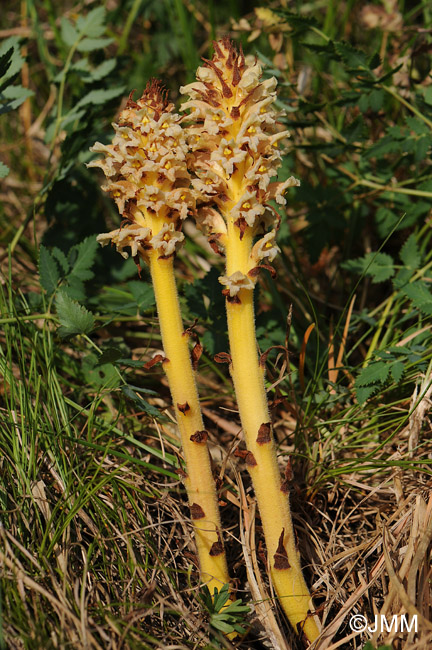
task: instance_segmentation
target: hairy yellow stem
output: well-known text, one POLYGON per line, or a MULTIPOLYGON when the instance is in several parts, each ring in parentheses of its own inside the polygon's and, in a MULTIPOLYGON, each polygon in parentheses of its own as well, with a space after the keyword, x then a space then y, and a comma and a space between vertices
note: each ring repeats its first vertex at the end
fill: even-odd
MULTIPOLYGON (((227 299, 227 315, 232 367, 231 371, 243 430, 248 451, 246 462, 252 479, 263 526, 272 581, 281 604, 294 629, 305 634, 309 641, 315 640, 320 633, 316 619, 311 614, 311 598, 302 574, 299 553, 296 547, 287 491, 281 480, 277 459, 264 383, 264 369, 260 366, 255 332, 253 290, 243 289, 238 294, 239 302, 227 299)), ((253 242, 249 227, 240 240, 240 229, 230 228, 230 220, 227 214, 228 232, 226 243, 227 276, 237 270, 245 274, 250 270, 249 256, 253 242)))
POLYGON ((150 251, 148 255, 150 268, 155 294, 165 358, 163 365, 169 384, 181 438, 187 473, 185 484, 189 500, 200 564, 202 580, 213 594, 214 587, 220 588, 229 581, 226 559, 222 544, 220 519, 215 484, 211 470, 210 459, 205 435, 194 435, 204 430, 194 372, 192 366, 188 343, 189 334, 184 333, 174 275, 173 256, 165 259, 159 256, 158 251, 150 251))

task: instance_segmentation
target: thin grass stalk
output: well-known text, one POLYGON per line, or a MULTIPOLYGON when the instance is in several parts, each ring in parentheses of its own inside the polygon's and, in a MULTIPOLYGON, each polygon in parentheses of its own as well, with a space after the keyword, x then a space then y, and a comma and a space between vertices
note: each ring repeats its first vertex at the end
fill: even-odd
POLYGON ((276 451, 264 382, 264 368, 258 356, 253 301, 253 292, 260 270, 273 260, 279 249, 274 241, 279 220, 268 203, 272 198, 281 204, 286 203, 283 194, 288 187, 299 184, 293 177, 282 183, 271 182, 281 162, 278 141, 287 136, 287 132, 277 130, 276 116, 271 106, 275 98, 276 79, 261 80, 261 69, 258 63, 248 66, 242 52, 238 53, 228 38, 214 44, 215 52, 213 59, 197 70, 197 81, 180 90, 190 98, 183 106, 184 110, 190 109, 188 139, 192 151, 189 164, 195 175, 193 182, 199 207, 197 223, 208 235, 213 249, 226 257, 226 273, 219 278, 225 295, 231 358, 231 372, 247 449, 245 460, 252 479, 263 526, 272 581, 281 605, 295 630, 304 634, 310 642, 319 636, 319 622, 312 612, 311 598, 303 576, 290 513, 287 481, 282 481, 278 466, 276 451))
POLYGON ((190 334, 184 331, 175 280, 174 261, 176 252, 183 242, 182 221, 195 206, 186 165, 186 142, 178 117, 158 82, 154 81, 147 85, 142 97, 136 102, 130 98, 125 110, 121 113, 112 146, 98 143, 91 150, 105 154, 105 158, 93 161, 89 165, 102 167, 108 182, 102 189, 111 193, 124 220, 120 229, 97 236, 102 245, 113 243, 124 257, 128 257, 128 248, 138 264, 141 258, 149 265, 154 288, 164 351, 162 362, 170 387, 185 459, 186 473, 184 480, 187 491, 201 571, 201 578, 211 592, 229 582, 215 483, 212 474, 207 441, 208 435, 204 428, 188 342, 190 334))

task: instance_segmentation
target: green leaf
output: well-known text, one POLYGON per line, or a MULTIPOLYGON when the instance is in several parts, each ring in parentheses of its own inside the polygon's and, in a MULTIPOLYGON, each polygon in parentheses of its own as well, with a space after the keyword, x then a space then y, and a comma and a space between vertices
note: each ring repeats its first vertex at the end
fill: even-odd
POLYGON ((89 236, 79 244, 72 247, 69 256, 69 262, 71 267, 69 275, 77 278, 82 281, 86 281, 94 277, 94 272, 90 270, 95 260, 96 254, 99 247, 95 236, 89 236))
POLYGON ((85 38, 81 41, 80 41, 76 49, 81 52, 89 52, 104 48, 114 42, 114 38, 85 38))
POLYGON ((392 153, 399 153, 402 149, 402 145, 400 140, 395 139, 393 135, 386 135, 379 140, 370 147, 365 153, 366 160, 373 157, 380 158, 387 154, 392 153))
POLYGON ((9 58, 9 63, 7 60, 3 60, 3 71, 0 69, 0 78, 2 84, 6 79, 10 79, 16 76, 20 71, 25 61, 20 52, 20 41, 18 37, 13 36, 4 40, 0 44, 0 57, 6 54, 9 58), (9 55, 12 48, 12 53, 9 55))
POLYGON ((367 386, 374 383, 379 382, 385 382, 389 374, 390 369, 390 365, 384 361, 370 362, 367 367, 363 368, 356 379, 356 385, 361 387, 362 386, 367 386))
POLYGON ((10 111, 14 110, 20 106, 27 98, 33 96, 34 92, 33 91, 18 85, 19 86, 7 86, 0 95, 0 115, 10 111))
POLYGON ((55 290, 59 281, 60 276, 57 264, 54 258, 45 246, 41 245, 39 257, 39 270, 41 286, 45 289, 48 295, 51 295, 55 290))
POLYGON ((378 112, 382 109, 385 95, 385 91, 377 89, 373 89, 369 96, 369 103, 370 107, 374 112, 378 112))
POLYGON ((103 89, 93 90, 88 93, 75 105, 74 109, 80 108, 89 104, 94 105, 100 105, 105 103, 120 95, 124 92, 125 86, 120 86, 115 88, 109 89, 103 89))
POLYGON ((100 359, 93 353, 91 353, 82 360, 82 367, 87 385, 93 385, 97 387, 111 388, 116 388, 120 383, 121 379, 115 367, 111 363, 100 364, 100 359))
POLYGON ((284 9, 280 9, 273 12, 283 17, 287 23, 294 27, 298 28, 309 29, 310 27, 319 26, 315 18, 311 16, 306 16, 298 14, 292 13, 284 9))
POLYGON ((9 174, 10 170, 8 166, 2 162, 0 160, 0 179, 3 178, 4 178, 9 174))
POLYGON ((415 134, 419 136, 429 134, 429 126, 419 119, 415 117, 411 116, 406 116, 405 121, 408 126, 415 134))
POLYGON ((376 384, 372 386, 359 387, 357 386, 355 387, 357 400, 361 406, 363 404, 379 390, 379 384, 376 384))
POLYGON ((59 335, 62 337, 79 334, 88 334, 94 327, 94 317, 87 309, 72 299, 62 291, 58 291, 56 298, 56 306, 57 312, 61 326, 58 331, 59 335))
POLYGON ((84 282, 75 276, 70 276, 66 278, 66 285, 63 289, 66 294, 71 298, 79 302, 86 300, 86 293, 85 289, 84 282))
POLYGON ((10 47, 6 52, 0 55, 0 79, 6 75, 12 63, 12 59, 14 52, 14 48, 10 47))
POLYGON ((216 593, 216 589, 215 587, 214 604, 214 608, 218 613, 229 599, 229 586, 227 585, 223 585, 219 592, 220 593, 216 593))
POLYGON ((414 141, 414 157, 416 164, 426 159, 429 150, 432 144, 432 137, 428 134, 429 135, 424 135, 420 137, 414 141))
POLYGON ((97 81, 99 81, 109 75, 115 68, 117 64, 117 60, 113 58, 102 62, 102 63, 94 68, 91 67, 87 59, 83 59, 73 66, 73 69, 81 72, 86 73, 82 80, 86 83, 97 81))
POLYGON ((365 53, 355 48, 349 43, 344 41, 334 42, 334 48, 336 52, 347 66, 352 69, 370 70, 367 57, 365 53))
POLYGON ((52 255, 57 261, 61 267, 65 275, 66 274, 67 274, 69 270, 69 264, 65 255, 62 250, 56 247, 54 247, 50 250, 52 255))
POLYGON ((361 258, 344 262, 341 266, 346 269, 359 274, 364 274, 371 277, 373 283, 377 283, 385 281, 394 275, 395 271, 393 258, 389 255, 385 253, 375 252, 370 252, 361 258))
POLYGON ((71 23, 71 22, 64 17, 62 17, 61 22, 61 37, 64 43, 70 48, 78 41, 79 37, 78 33, 74 26, 71 23))
POLYGON ((80 35, 97 38, 105 32, 106 27, 105 23, 106 11, 104 7, 99 7, 92 10, 85 16, 79 16, 76 23, 76 27, 80 34, 80 35))
POLYGON ((394 362, 391 365, 391 374, 394 381, 398 383, 401 379, 403 375, 405 367, 403 361, 399 360, 394 362))
POLYGON ((376 212, 375 218, 377 225, 377 229, 378 233, 381 238, 385 238, 397 225, 400 217, 392 210, 386 206, 380 206, 376 212))
POLYGON ((144 281, 138 281, 130 281, 127 285, 131 292, 138 306, 140 312, 144 312, 154 307, 155 303, 155 298, 154 291, 152 285, 144 281))
POLYGON ((225 634, 229 634, 229 633, 233 632, 234 629, 232 625, 227 623, 222 620, 218 619, 218 615, 213 615, 210 620, 210 625, 215 628, 221 631, 225 634))
POLYGON ((419 268, 421 261, 421 256, 417 242, 416 236, 413 232, 408 238, 402 247, 399 254, 401 260, 404 265, 410 269, 415 270, 419 268))
POLYGON ((401 289, 402 293, 412 300, 414 306, 421 312, 427 315, 432 315, 432 294, 425 282, 420 280, 415 282, 407 284, 401 289))
MULTIPOLYGON (((132 400, 138 407, 141 410, 148 414, 149 416, 161 419, 161 415, 158 409, 152 405, 151 405, 134 391, 131 386, 126 384, 127 385, 122 386, 121 389, 125 396, 132 400)), ((147 391, 152 393, 154 391, 147 391)))

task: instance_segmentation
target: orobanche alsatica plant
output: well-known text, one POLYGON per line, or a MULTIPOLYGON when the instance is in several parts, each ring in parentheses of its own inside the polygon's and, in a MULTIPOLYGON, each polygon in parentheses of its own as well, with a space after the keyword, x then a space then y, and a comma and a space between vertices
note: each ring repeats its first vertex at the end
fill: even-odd
POLYGON ((186 165, 187 147, 179 116, 174 111, 158 81, 152 81, 147 86, 141 98, 135 102, 130 98, 114 127, 115 135, 111 145, 95 144, 92 151, 104 154, 104 158, 92 161, 88 166, 101 167, 108 181, 102 188, 113 196, 124 220, 119 229, 98 236, 98 240, 103 246, 111 242, 124 257, 128 257, 128 249, 134 258, 140 257, 149 265, 155 293, 165 357, 162 362, 168 379, 181 438, 187 474, 184 479, 189 501, 201 571, 201 577, 212 593, 215 586, 220 590, 229 580, 221 531, 215 483, 212 475, 207 442, 208 435, 204 428, 188 343, 189 333, 184 331, 179 306, 174 273, 174 255, 185 238, 181 230, 183 220, 195 206, 194 195, 190 188, 190 176, 186 165))
POLYGON ((319 636, 319 621, 313 614, 312 601, 303 577, 290 512, 287 481, 281 481, 264 382, 265 368, 260 362, 255 332, 253 292, 260 270, 273 260, 279 251, 275 239, 279 218, 269 201, 285 204, 284 190, 299 183, 292 177, 283 182, 274 182, 282 157, 277 143, 289 134, 278 129, 278 115, 274 110, 276 79, 261 80, 261 68, 258 62, 248 66, 242 52, 238 53, 227 38, 216 43, 213 59, 197 70, 198 81, 179 90, 190 97, 182 108, 190 113, 181 118, 174 112, 157 82, 151 82, 137 102, 130 99, 114 128, 116 133, 112 145, 97 144, 91 149, 106 156, 89 164, 102 168, 108 181, 102 188, 113 196, 124 220, 119 229, 97 236, 102 246, 112 242, 123 256, 139 257, 149 265, 154 287, 165 356, 162 362, 169 382, 182 442, 187 474, 185 481, 193 521, 202 577, 211 591, 229 582, 221 531, 216 492, 211 470, 208 450, 188 343, 189 334, 183 329, 174 276, 174 257, 183 240, 182 222, 190 214, 195 215, 198 225, 207 233, 213 249, 226 256, 226 269, 220 280, 225 295, 231 358, 230 366, 246 443, 245 461, 252 478, 264 531, 272 581, 281 604, 295 630, 312 642, 319 636))
POLYGON ((285 204, 284 190, 299 183, 292 177, 283 182, 272 182, 282 161, 278 142, 289 134, 278 129, 277 115, 272 106, 276 97, 276 78, 261 81, 262 70, 258 62, 248 66, 242 53, 238 53, 227 38, 214 44, 214 58, 196 71, 198 81, 180 89, 191 98, 181 107, 189 112, 188 142, 190 148, 189 167, 196 177, 193 181, 198 205, 198 225, 208 232, 210 245, 226 257, 226 272, 220 278, 226 303, 231 360, 231 371, 247 448, 245 460, 252 478, 264 531, 272 580, 281 604, 294 628, 312 641, 319 635, 319 622, 312 612, 312 602, 303 577, 292 524, 286 482, 281 480, 264 384, 264 369, 259 362, 254 320, 253 291, 261 268, 273 260, 279 250, 274 240, 279 218, 268 203, 273 198, 280 204, 285 204))

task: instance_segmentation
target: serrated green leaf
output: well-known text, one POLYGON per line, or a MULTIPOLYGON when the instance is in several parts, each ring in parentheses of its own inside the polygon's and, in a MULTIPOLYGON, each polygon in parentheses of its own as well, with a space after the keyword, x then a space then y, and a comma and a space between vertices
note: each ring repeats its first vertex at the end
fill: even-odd
POLYGON ((395 271, 393 258, 389 255, 385 253, 375 252, 371 252, 360 258, 353 260, 349 260, 343 263, 341 267, 354 272, 372 277, 372 283, 378 283, 387 280, 394 275, 395 271))
POLYGON ((315 18, 311 16, 305 16, 297 13, 293 13, 285 9, 280 9, 273 12, 281 16, 285 19, 286 23, 287 22, 294 27, 309 28, 315 26, 319 26, 315 18))
POLYGON ((354 69, 369 70, 369 63, 366 54, 360 50, 353 47, 350 43, 343 41, 336 41, 334 44, 334 48, 336 52, 348 67, 349 68, 354 69))
POLYGON ((65 275, 69 270, 69 264, 65 255, 62 250, 56 247, 52 247, 51 252, 52 256, 57 260, 65 275))
POLYGON ((421 256, 419 248, 417 242, 416 236, 413 232, 408 238, 402 247, 399 254, 402 262, 405 266, 413 270, 418 269, 421 263, 421 256))
POLYGON ((423 91, 423 96, 424 100, 428 105, 432 106, 432 86, 428 86, 422 89, 423 91))
POLYGON ((14 52, 14 48, 10 47, 7 51, 0 55, 0 79, 2 79, 7 73, 10 68, 12 63, 12 59, 14 52))
POLYGON ((361 406, 363 404, 378 391, 380 386, 379 384, 374 384, 376 385, 360 387, 358 386, 355 387, 356 395, 358 401, 361 406))
POLYGON ((375 215, 377 226, 378 233, 381 238, 385 238, 397 225, 400 217, 392 210, 385 206, 380 206, 376 212, 375 215))
POLYGON ((363 117, 360 115, 351 122, 342 132, 343 137, 346 139, 347 143, 352 143, 359 140, 363 140, 363 132, 365 127, 363 117))
POLYGON ((402 149, 402 145, 400 140, 395 139, 392 135, 386 135, 379 140, 370 147, 364 154, 367 159, 374 157, 379 158, 391 153, 400 153, 402 149))
POLYGON ((61 326, 58 331, 59 335, 62 337, 79 334, 86 334, 93 330, 94 324, 94 317, 87 309, 71 298, 63 291, 58 291, 56 298, 56 305, 57 313, 61 326))
POLYGON ((10 170, 8 166, 2 162, 0 160, 0 179, 3 178, 4 178, 9 174, 10 170))
POLYGON ((426 159, 429 150, 432 144, 432 139, 430 135, 424 135, 415 140, 414 141, 414 157, 416 164, 426 159))
POLYGON ((93 90, 88 93, 76 104, 75 109, 80 108, 87 105, 99 105, 104 104, 112 99, 121 95, 125 91, 125 86, 120 86, 115 88, 109 89, 105 89, 93 90))
POLYGON ((11 111, 17 108, 29 97, 33 96, 34 92, 31 90, 18 85, 19 86, 9 86, 3 90, 0 94, 0 115, 11 111))
POLYGON ((137 304, 140 311, 144 312, 152 308, 155 304, 155 298, 154 291, 152 285, 143 281, 130 281, 127 285, 131 292, 137 304))
POLYGON ((402 293, 412 300, 413 305, 421 312, 427 315, 432 315, 432 294, 425 282, 420 280, 415 282, 407 284, 401 289, 402 293))
POLYGON ((60 276, 57 264, 54 258, 45 246, 41 245, 39 256, 39 270, 41 286, 45 289, 48 295, 51 295, 55 290, 59 281, 60 276))
POLYGON ((415 117, 411 116, 406 116, 405 121, 410 130, 414 131, 415 134, 420 136, 422 135, 429 134, 429 126, 419 119, 415 117))
POLYGON ((80 34, 80 35, 97 38, 103 34, 106 28, 105 21, 106 15, 106 11, 104 7, 97 7, 89 12, 86 16, 79 16, 76 23, 76 27, 80 34))
POLYGON ((78 278, 74 276, 70 276, 66 278, 66 285, 62 286, 64 291, 69 297, 78 302, 85 301, 86 297, 86 293, 85 289, 84 282, 78 278))
POLYGON ((382 108, 384 103, 385 91, 378 89, 373 89, 369 96, 369 103, 371 110, 375 112, 379 112, 382 108))
MULTIPOLYGON (((105 61, 96 67, 92 69, 89 64, 84 70, 84 67, 76 67, 77 71, 82 71, 88 73, 83 77, 83 81, 86 83, 97 81, 103 79, 111 73, 115 68, 118 61, 114 58, 105 61)), ((88 63, 87 58, 82 60, 88 63)))
POLYGON ((390 364, 386 362, 382 361, 370 362, 367 367, 363 368, 356 379, 356 385, 361 387, 366 386, 378 382, 382 383, 385 382, 389 374, 390 368, 390 364))
POLYGON ((79 35, 77 31, 70 21, 66 18, 62 16, 60 27, 61 25, 61 37, 63 41, 69 48, 73 46, 77 41, 79 39, 79 35))
POLYGON ((72 247, 69 254, 70 271, 69 276, 75 277, 82 281, 86 281, 94 277, 94 272, 90 269, 93 266, 97 251, 99 247, 95 236, 89 236, 81 243, 72 247))
POLYGON ((391 374, 394 381, 398 383, 401 379, 403 375, 405 367, 404 361, 398 360, 391 364, 391 374))
POLYGON ((114 42, 114 38, 88 38, 86 37, 80 41, 76 49, 81 52, 89 52, 104 48, 114 42))
POLYGON ((10 57, 10 64, 6 64, 7 70, 0 75, 2 82, 7 79, 14 77, 19 73, 25 61, 20 52, 20 41, 18 37, 13 36, 4 40, 0 44, 0 56, 6 55, 12 48, 12 53, 10 57))

